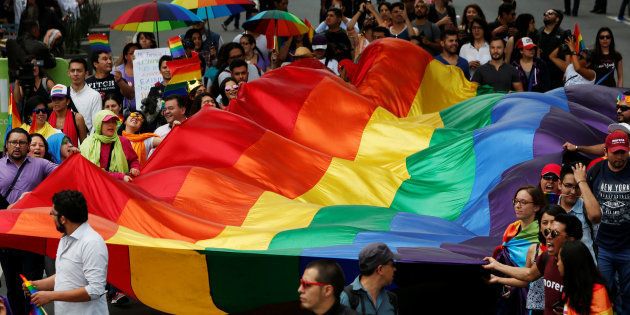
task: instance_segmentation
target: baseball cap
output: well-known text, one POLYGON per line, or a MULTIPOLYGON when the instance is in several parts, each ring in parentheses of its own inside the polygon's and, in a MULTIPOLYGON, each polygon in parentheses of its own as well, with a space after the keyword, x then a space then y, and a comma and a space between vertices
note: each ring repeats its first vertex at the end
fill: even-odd
POLYGON ((531 38, 527 37, 523 37, 518 41, 517 46, 517 48, 522 49, 520 48, 528 50, 538 46, 533 42, 533 40, 531 38))
POLYGON ((373 270, 380 265, 383 265, 387 263, 391 260, 395 260, 400 259, 398 255, 393 253, 386 244, 382 243, 371 243, 362 249, 359 254, 359 268, 361 272, 373 270))
POLYGON ((551 173, 557 176, 558 177, 560 177, 561 167, 559 164, 551 163, 547 164, 543 167, 543 168, 540 175, 543 176, 549 173, 551 173))
POLYGON ((624 123, 613 123, 615 124, 610 124, 608 127, 608 132, 611 133, 614 131, 619 130, 625 132, 626 134, 630 134, 630 124, 624 123))
POLYGON ((629 145, 628 135, 624 132, 619 130, 615 130, 606 137, 605 145, 607 152, 628 151, 630 150, 629 145))
POLYGON ((312 46, 312 50, 325 49, 323 50, 327 49, 327 38, 324 36, 326 35, 318 34, 313 37, 312 46))
POLYGON ((115 115, 107 115, 103 118, 102 122, 107 122, 113 120, 119 120, 119 118, 115 115))
POLYGON ((62 84, 55 84, 51 89, 51 95, 50 93, 51 98, 54 97, 68 97, 68 87, 62 84))

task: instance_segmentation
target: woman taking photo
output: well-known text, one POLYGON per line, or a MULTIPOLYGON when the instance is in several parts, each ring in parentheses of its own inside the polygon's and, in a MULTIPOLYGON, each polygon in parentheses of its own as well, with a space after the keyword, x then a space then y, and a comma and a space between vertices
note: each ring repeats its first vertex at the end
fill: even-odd
POLYGON ((592 69, 594 69, 597 75, 596 84, 599 84, 610 87, 623 87, 623 66, 621 54, 616 50, 614 37, 611 29, 607 27, 603 27, 598 30, 595 43, 595 47, 592 54, 592 69))
POLYGON ((587 246, 579 240, 567 240, 562 247, 558 256, 557 266, 560 273, 563 277, 563 288, 565 303, 563 314, 570 315, 597 314, 613 314, 612 307, 603 278, 595 264, 590 252, 587 246))
MULTIPOLYGON (((46 76, 44 72, 40 67, 35 58, 30 62, 33 64, 33 68, 34 82, 30 96, 34 96, 37 95, 43 97, 44 99, 49 100, 49 92, 55 84, 55 82, 46 76)), ((25 92, 20 81, 17 79, 15 80, 14 99, 16 104, 20 104, 24 97, 25 92)))

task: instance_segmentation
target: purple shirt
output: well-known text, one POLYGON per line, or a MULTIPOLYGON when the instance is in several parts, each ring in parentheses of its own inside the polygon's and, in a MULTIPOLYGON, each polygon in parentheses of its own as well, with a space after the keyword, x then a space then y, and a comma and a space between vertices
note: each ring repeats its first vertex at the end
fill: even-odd
MULTIPOLYGON (((26 163, 14 187, 6 199, 11 204, 15 203, 23 193, 32 191, 35 188, 57 167, 57 165, 45 159, 39 158, 26 157, 25 161, 22 163, 26 163)), ((0 159, 0 192, 4 197, 18 170, 18 166, 6 156, 0 159)))

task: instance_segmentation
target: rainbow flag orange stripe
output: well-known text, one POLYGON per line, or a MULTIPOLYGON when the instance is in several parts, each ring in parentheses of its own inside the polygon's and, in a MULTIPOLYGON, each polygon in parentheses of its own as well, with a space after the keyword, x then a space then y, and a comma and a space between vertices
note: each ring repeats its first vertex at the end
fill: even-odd
POLYGON ((166 63, 171 73, 171 79, 168 84, 173 84, 177 83, 190 81, 194 80, 201 79, 201 67, 200 60, 195 56, 189 58, 177 59, 166 63))
POLYGON ((111 49, 107 35, 103 33, 94 33, 88 35, 88 41, 90 46, 90 50, 93 51, 100 51, 100 50, 104 51, 111 52, 111 49))
POLYGON ((178 35, 173 37, 169 38, 168 43, 169 48, 171 52, 171 56, 174 58, 180 58, 186 56, 185 50, 182 43, 181 39, 178 35))
POLYGON ((585 49, 586 49, 586 46, 578 23, 575 23, 574 28, 573 34, 575 43, 575 48, 574 46, 575 51, 579 53, 580 52, 585 49))
POLYGON ((8 123, 7 125, 5 134, 9 134, 8 133, 11 129, 20 127, 22 124, 22 120, 14 98, 13 87, 14 86, 10 86, 9 99, 8 123))

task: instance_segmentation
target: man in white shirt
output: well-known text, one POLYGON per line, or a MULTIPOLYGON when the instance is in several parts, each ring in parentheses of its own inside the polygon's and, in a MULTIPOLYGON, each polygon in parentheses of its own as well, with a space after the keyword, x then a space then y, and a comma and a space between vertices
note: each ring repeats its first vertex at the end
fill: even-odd
POLYGON ((165 98, 164 108, 162 113, 166 120, 167 124, 161 126, 156 129, 154 133, 158 135, 162 138, 166 137, 170 132, 174 126, 178 125, 183 122, 186 118, 186 111, 185 102, 180 95, 171 95, 165 98))
POLYGON ((72 82, 70 89, 70 95, 73 103, 76 107, 78 111, 85 119, 86 126, 91 134, 92 129, 92 120, 94 115, 102 109, 102 101, 100 93, 91 88, 86 84, 87 68, 87 62, 81 58, 75 58, 70 61, 68 71, 68 75, 72 82))
POLYGON ((108 314, 108 310, 105 293, 108 259, 108 250, 102 237, 87 223, 88 215, 86 200, 79 191, 66 190, 57 193, 52 197, 53 207, 50 213, 54 220, 57 230, 63 234, 58 246, 55 263, 56 267, 56 274, 45 279, 32 281, 38 292, 31 296, 31 302, 37 306, 42 306, 54 301, 54 314, 75 315, 89 314, 93 315, 108 314))

